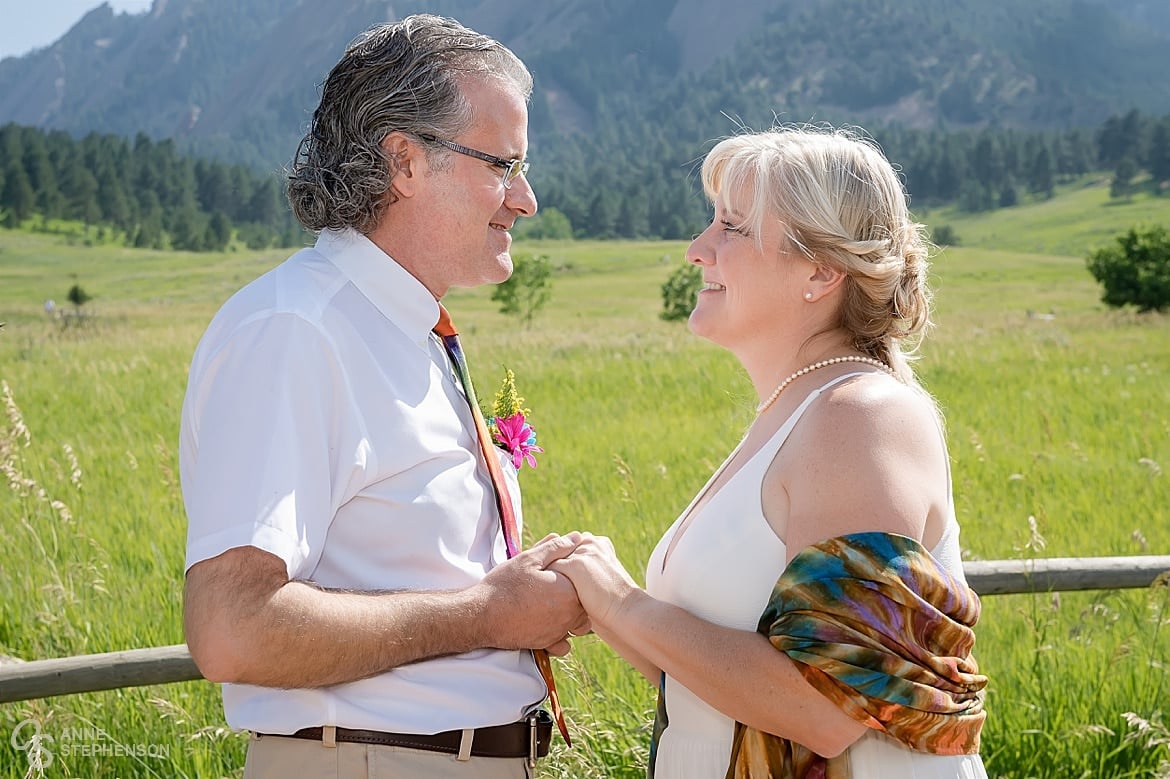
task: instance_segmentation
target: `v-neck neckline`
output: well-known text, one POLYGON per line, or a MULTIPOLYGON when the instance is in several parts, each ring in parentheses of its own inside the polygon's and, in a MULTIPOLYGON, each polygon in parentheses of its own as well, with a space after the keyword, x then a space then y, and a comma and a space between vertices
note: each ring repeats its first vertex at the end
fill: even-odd
POLYGON ((865 374, 865 372, 851 372, 834 377, 810 392, 785 419, 750 456, 731 473, 717 489, 713 488, 743 449, 751 435, 751 427, 688 506, 674 525, 674 530, 663 554, 659 573, 664 573, 683 537, 697 519, 701 510, 708 508, 712 501, 725 489, 765 450, 769 450, 775 456, 812 402, 826 390, 849 378, 865 374), (782 433, 784 440, 774 447, 773 443, 782 433))

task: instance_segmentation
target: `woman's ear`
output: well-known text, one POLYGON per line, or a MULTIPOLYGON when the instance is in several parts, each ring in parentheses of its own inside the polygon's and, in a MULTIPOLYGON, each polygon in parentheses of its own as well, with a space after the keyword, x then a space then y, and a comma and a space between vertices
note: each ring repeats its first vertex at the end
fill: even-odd
POLYGON ((843 284, 847 274, 843 271, 822 263, 818 263, 813 266, 813 271, 808 277, 804 294, 804 299, 809 302, 815 302, 831 294, 843 284))
POLYGON ((414 193, 421 171, 422 158, 424 154, 420 147, 403 133, 395 131, 387 135, 380 145, 387 160, 390 179, 390 186, 399 197, 411 197, 414 193))

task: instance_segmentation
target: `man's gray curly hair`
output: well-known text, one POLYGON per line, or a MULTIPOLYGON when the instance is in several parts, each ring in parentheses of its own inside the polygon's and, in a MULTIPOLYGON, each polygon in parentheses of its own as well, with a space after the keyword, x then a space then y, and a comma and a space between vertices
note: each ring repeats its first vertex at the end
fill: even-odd
MULTIPOLYGON (((396 131, 415 136, 450 138, 465 130, 472 121, 471 107, 460 89, 460 78, 468 73, 502 79, 512 84, 525 99, 532 93, 532 76, 522 62, 505 46, 448 18, 421 14, 369 29, 351 43, 327 77, 309 129, 299 145, 288 179, 287 193, 292 210, 301 224, 311 231, 351 227, 365 234, 373 230, 395 196, 390 186, 394 171, 380 144, 388 134, 396 131)), ((442 147, 427 148, 428 159, 438 159, 442 147)))

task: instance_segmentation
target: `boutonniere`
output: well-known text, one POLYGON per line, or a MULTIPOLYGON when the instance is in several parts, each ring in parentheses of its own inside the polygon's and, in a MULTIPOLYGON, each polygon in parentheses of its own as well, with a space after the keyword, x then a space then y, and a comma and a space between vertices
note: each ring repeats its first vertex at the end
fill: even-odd
POLYGON ((487 423, 493 442, 499 447, 510 454, 514 466, 519 469, 525 462, 534 469, 537 465, 535 454, 545 452, 542 448, 536 444, 536 431, 526 422, 531 413, 524 405, 525 399, 518 394, 515 384, 513 371, 506 369, 506 374, 500 389, 496 394, 492 409, 492 415, 488 418, 487 423))

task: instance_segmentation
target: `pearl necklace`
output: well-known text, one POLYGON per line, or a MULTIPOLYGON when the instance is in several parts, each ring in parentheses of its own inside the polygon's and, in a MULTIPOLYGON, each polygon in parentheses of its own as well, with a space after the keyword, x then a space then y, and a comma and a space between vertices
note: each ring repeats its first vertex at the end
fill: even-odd
POLYGON ((778 398, 788 385, 797 379, 805 375, 821 368, 836 364, 848 362, 857 362, 867 364, 881 369, 888 374, 893 375, 892 369, 885 363, 875 358, 866 356, 848 355, 822 360, 808 365, 792 374, 782 381, 765 401, 756 408, 757 416, 766 411, 778 398))

